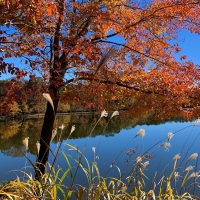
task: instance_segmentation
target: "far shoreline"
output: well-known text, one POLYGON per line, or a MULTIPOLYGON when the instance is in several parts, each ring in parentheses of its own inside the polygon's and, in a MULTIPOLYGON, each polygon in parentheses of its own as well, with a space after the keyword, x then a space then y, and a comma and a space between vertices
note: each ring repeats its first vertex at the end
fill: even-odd
MULTIPOLYGON (((14 116, 4 115, 5 116, 0 116, 0 120, 2 121, 19 119, 20 120, 32 119, 43 118, 45 115, 45 113, 40 113, 36 114, 19 114, 14 116)), ((77 115, 89 115, 93 114, 94 115, 102 113, 100 112, 102 111, 98 111, 94 110, 96 111, 76 111, 60 112, 55 115, 58 116, 62 116, 74 114, 77 115)))

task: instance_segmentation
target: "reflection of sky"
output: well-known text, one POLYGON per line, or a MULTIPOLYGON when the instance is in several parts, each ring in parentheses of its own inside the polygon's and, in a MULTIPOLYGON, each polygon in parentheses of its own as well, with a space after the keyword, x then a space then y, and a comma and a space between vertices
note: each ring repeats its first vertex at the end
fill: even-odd
MULTIPOLYGON (((96 159, 100 172, 102 176, 112 176, 119 177, 119 170, 114 166, 110 168, 111 163, 115 160, 115 165, 120 168, 122 174, 128 169, 128 173, 133 168, 133 164, 135 160, 135 155, 142 154, 147 151, 150 154, 155 155, 153 159, 149 160, 150 164, 145 171, 146 176, 151 180, 153 177, 156 170, 158 170, 157 181, 162 177, 163 173, 171 173, 173 161, 172 160, 175 155, 182 152, 181 159, 185 158, 180 168, 179 172, 182 173, 184 169, 186 161, 192 153, 200 153, 199 148, 200 139, 199 135, 200 131, 199 126, 193 127, 193 122, 181 123, 176 123, 173 122, 159 125, 141 126, 136 126, 135 128, 127 130, 121 130, 120 133, 110 137, 98 136, 90 138, 72 139, 67 141, 70 145, 77 146, 80 151, 82 151, 86 145, 84 154, 91 165, 94 160, 94 154, 91 147, 99 147, 97 156, 100 158, 96 159), (172 132, 175 134, 171 141, 171 146, 168 151, 159 146, 164 142, 167 142, 167 136, 168 132, 172 132), (146 130, 146 135, 143 139, 139 136, 135 138, 134 137, 141 127, 146 130), (138 151, 130 157, 124 153, 132 148, 138 147, 138 151), (124 161, 128 159, 129 162, 124 161), (182 150, 185 143, 183 151, 182 150), (171 165, 167 165, 171 163, 171 165)), ((5 156, 0 154, 1 165, 0 176, 0 180, 4 180, 13 177, 19 173, 5 173, 11 170, 22 169, 25 165, 25 158, 14 158, 5 156)), ((67 163, 62 155, 60 155, 55 165, 61 167, 63 171, 68 169, 67 163)), ((63 144, 62 149, 66 155, 70 155, 77 159, 79 158, 77 152, 69 149, 70 148, 63 144)), ((84 174, 78 171, 77 181, 81 184, 86 185, 86 179, 84 174)), ((187 166, 192 165, 197 167, 197 171, 199 171, 198 162, 197 164, 195 159, 188 162, 187 166)), ((73 168, 78 165, 69 157, 68 157, 71 162, 73 168)), ((28 154, 28 156, 34 163, 36 158, 32 155, 28 154)), ((52 144, 50 148, 54 149, 56 148, 56 144, 52 144)), ((49 161, 52 162, 52 157, 50 154, 49 161)), ((83 164, 87 167, 83 158, 83 164)), ((177 166, 179 166, 182 160, 180 160, 177 166)), ((147 180, 147 186, 151 182, 147 180)), ((123 175, 121 180, 125 179, 123 175)), ((29 162, 26 166, 30 166, 29 162)))
MULTIPOLYGON (((1 153, 0 154, 0 158, 1 162, 0 169, 0 182, 6 180, 16 179, 18 175, 19 179, 20 178, 24 177, 24 174, 21 172, 28 172, 30 175, 30 172, 33 172, 31 164, 27 161, 25 157, 12 157, 6 156, 1 153)), ((32 160, 33 163, 35 163, 35 157, 32 155, 28 154, 28 158, 32 160)))
MULTIPOLYGON (((94 138, 84 139, 69 140, 68 143, 72 145, 77 146, 79 150, 82 150, 85 145, 87 144, 85 151, 86 157, 90 163, 94 160, 94 155, 92 151, 92 147, 97 148, 100 141, 100 147, 97 155, 100 158, 96 160, 102 176, 112 176, 119 177, 119 173, 118 169, 114 166, 110 168, 111 163, 116 159, 115 165, 120 168, 122 175, 127 169, 129 173, 134 163, 136 155, 141 154, 147 151, 155 156, 152 160, 149 160, 150 164, 145 172, 145 174, 151 181, 153 177, 156 170, 158 170, 157 179, 156 178, 157 184, 165 171, 169 175, 172 170, 173 164, 172 160, 174 156, 182 151, 181 158, 182 159, 186 156, 180 168, 179 172, 182 173, 187 159, 192 153, 199 153, 199 147, 200 137, 198 138, 200 131, 199 127, 195 127, 193 130, 193 122, 181 123, 172 123, 174 122, 160 125, 142 126, 138 126, 132 129, 127 130, 123 130, 118 134, 114 135, 114 137, 110 137, 98 136, 94 138), (163 142, 167 142, 167 136, 168 132, 172 132, 175 134, 171 141, 171 146, 167 152, 163 147, 159 147, 163 142), (146 132, 146 135, 143 139, 140 137, 133 139, 136 134, 140 128, 144 128, 146 132), (124 153, 124 152, 134 148, 138 145, 138 152, 134 155, 130 157, 124 153), (128 159, 130 161, 128 163, 124 160, 128 159), (185 143, 186 144, 183 150, 182 149, 185 143), (195 142, 195 137, 197 139, 195 142), (160 142, 157 144, 155 143, 160 142)), ((84 185, 86 180, 85 175, 80 173, 77 177, 77 181, 84 185)), ((63 170, 68 168, 66 166, 66 161, 60 156, 58 163, 60 167, 64 166, 63 170)), ((68 150, 64 152, 67 154, 73 155, 78 160, 78 156, 75 151, 73 152, 68 150)), ((191 160, 187 165, 187 166, 191 165, 196 166, 196 160, 191 160)), ((148 187, 150 183, 146 178, 148 187)), ((180 160, 177 166, 179 166, 182 160, 180 160)), ((122 176, 122 180, 126 177, 122 176)), ((66 146, 64 149, 67 150, 66 146)), ((199 171, 199 168, 196 170, 199 171)))

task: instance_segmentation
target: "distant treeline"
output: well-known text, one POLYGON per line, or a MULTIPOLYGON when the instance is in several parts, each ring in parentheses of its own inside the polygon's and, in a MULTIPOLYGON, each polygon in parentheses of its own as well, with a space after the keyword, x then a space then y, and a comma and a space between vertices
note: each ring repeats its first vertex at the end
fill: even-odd
MULTIPOLYGON (((199 104, 198 98, 198 93, 196 94, 196 98, 190 99, 190 101, 183 97, 182 100, 180 97, 174 98, 174 102, 166 97, 168 96, 157 95, 153 93, 136 92, 134 95, 118 96, 108 90, 102 90, 104 93, 94 88, 88 86, 86 90, 84 90, 80 83, 79 85, 71 84, 73 85, 64 86, 60 91, 60 101, 57 112, 59 113, 84 112, 99 111, 106 110, 111 112, 115 110, 121 111, 124 110, 128 116, 132 116, 132 118, 138 118, 142 116, 147 116, 151 115, 152 118, 161 120, 164 119, 169 119, 173 116, 182 116, 186 120, 192 119, 192 116, 199 116, 200 110, 200 106, 194 106, 199 104), (190 110, 183 109, 183 105, 192 106, 190 110)), ((37 117, 44 115, 46 108, 46 100, 41 93, 49 92, 47 91, 48 86, 41 77, 32 77, 28 80, 24 79, 16 80, 0 80, 0 117, 18 117, 29 118, 29 116, 37 117)), ((87 84, 86 82, 81 84, 87 84)))
MULTIPOLYGON (((47 86, 43 79, 38 77, 34 77, 36 78, 32 78, 29 80, 24 80, 24 79, 13 82, 13 80, 1 80, 0 83, 0 98, 1 100, 0 104, 1 108, 0 113, 4 115, 13 116, 22 115, 44 113, 46 108, 46 101, 43 97, 42 93, 46 91, 47 86), (12 97, 14 98, 14 102, 11 98, 6 99, 9 92, 9 88, 10 88, 12 84, 14 89, 12 97), (5 113, 4 108, 3 102, 4 103, 7 102, 7 109, 5 113)), ((66 112, 70 110, 70 104, 61 102, 58 108, 58 112, 66 112)))
MULTIPOLYGON (((41 77, 33 77, 28 80, 24 79, 16 80, 0 80, 0 115, 9 117, 26 116, 36 114, 44 114, 46 107, 46 100, 41 93, 47 92, 48 85, 44 81, 41 77), (11 90, 12 87, 12 94, 8 94, 11 90)), ((70 87, 72 86, 67 86, 62 89, 60 93, 61 100, 58 107, 58 113, 62 113, 78 111, 89 111, 103 110, 91 103, 92 100, 97 102, 98 98, 94 97, 91 101, 90 97, 92 96, 88 95, 88 102, 86 97, 83 102, 77 95, 79 91, 77 90, 76 86, 70 87)), ((125 101, 121 100, 115 100, 107 101, 106 106, 102 109, 108 109, 112 110, 116 108, 125 109, 128 105, 128 103, 126 107, 127 98, 125 101), (117 106, 117 105, 121 104, 121 107, 117 106)), ((129 103, 131 102, 129 99, 129 103)), ((95 103, 98 104, 98 102, 95 103)))

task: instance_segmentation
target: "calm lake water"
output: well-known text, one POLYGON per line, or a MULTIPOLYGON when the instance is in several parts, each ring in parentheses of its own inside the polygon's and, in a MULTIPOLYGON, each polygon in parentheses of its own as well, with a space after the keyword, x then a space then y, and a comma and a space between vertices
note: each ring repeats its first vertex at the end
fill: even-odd
MULTIPOLYGON (((79 158, 77 152, 71 149, 67 144, 72 145, 82 151, 84 148, 84 155, 91 164, 95 159, 98 165, 101 175, 107 177, 115 177, 117 178, 121 176, 121 180, 124 180, 127 175, 131 173, 137 156, 142 154, 143 158, 142 162, 150 161, 145 171, 146 178, 145 179, 147 189, 158 186, 160 179, 164 176, 169 176, 173 168, 173 158, 176 154, 180 153, 181 158, 178 162, 176 171, 182 175, 185 168, 191 165, 196 168, 190 172, 200 172, 200 159, 187 160, 191 154, 196 153, 200 154, 200 150, 199 146, 200 142, 200 125, 194 126, 194 119, 186 122, 180 117, 174 117, 170 120, 160 121, 155 121, 148 115, 138 118, 132 118, 123 114, 119 116, 116 116, 107 124, 109 118, 102 118, 96 126, 90 137, 88 137, 99 118, 100 115, 93 115, 79 116, 77 115, 58 117, 56 123, 57 127, 64 123, 65 127, 61 136, 63 140, 61 148, 66 155, 70 155, 77 159, 79 158), (171 140, 168 148, 163 147, 163 143, 168 142, 167 134, 171 131, 174 135, 171 140), (146 135, 142 138, 141 136, 135 137, 137 133, 141 128, 145 130, 146 135), (72 125, 76 125, 76 129, 68 139, 72 125), (157 171, 157 175, 153 186, 151 182, 155 174, 157 171), (95 148, 95 153, 91 150, 95 148)), ((29 137, 29 148, 27 157, 35 164, 37 152, 35 144, 39 139, 42 123, 42 119, 35 119, 33 120, 0 122, 0 158, 1 162, 0 169, 0 181, 6 180, 10 180, 17 177, 15 176, 24 177, 20 170, 30 172, 31 170, 30 164, 25 157, 26 152, 23 146, 22 141, 25 137, 29 137)), ((64 172, 68 168, 67 164, 61 153, 55 164, 55 168, 60 167, 64 172)), ((84 174, 79 171, 75 182, 84 186, 87 186, 87 180, 84 174)), ((58 146, 61 130, 59 130, 57 135, 52 142, 51 147, 53 153, 58 146)), ((190 186, 193 183, 188 178, 186 190, 194 192, 190 186)), ((176 188, 181 184, 181 177, 173 180, 176 188)), ((50 152, 49 161, 51 164, 54 158, 50 152)), ((200 194, 199 187, 195 187, 195 194, 200 194)), ((78 166, 75 162, 71 161, 71 165, 78 166)), ((199 182, 198 178, 196 186, 199 182)))

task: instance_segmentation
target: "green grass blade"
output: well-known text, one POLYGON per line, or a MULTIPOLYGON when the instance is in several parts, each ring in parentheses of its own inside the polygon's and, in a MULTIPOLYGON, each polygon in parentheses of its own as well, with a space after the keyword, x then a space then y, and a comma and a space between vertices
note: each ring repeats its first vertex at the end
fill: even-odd
POLYGON ((71 197, 73 193, 72 189, 71 191, 68 192, 66 200, 70 200, 71 197))
POLYGON ((188 171, 184 177, 181 184, 181 187, 183 187, 185 183, 187 178, 190 171, 188 171))
POLYGON ((61 199, 66 200, 67 199, 66 194, 66 193, 63 189, 63 188, 58 185, 57 184, 57 189, 59 189, 59 192, 60 190, 63 196, 63 198, 61 199))
POLYGON ((60 179, 59 184, 58 182, 58 186, 62 186, 61 185, 63 182, 68 173, 69 173, 70 169, 66 170, 60 179))
POLYGON ((66 154, 62 151, 62 153, 68 165, 68 167, 70 171, 70 176, 72 180, 73 177, 72 168, 68 158, 66 154))
POLYGON ((56 182, 59 178, 58 177, 61 170, 61 169, 60 167, 56 173, 55 172, 54 180, 54 184, 56 184, 56 182))

